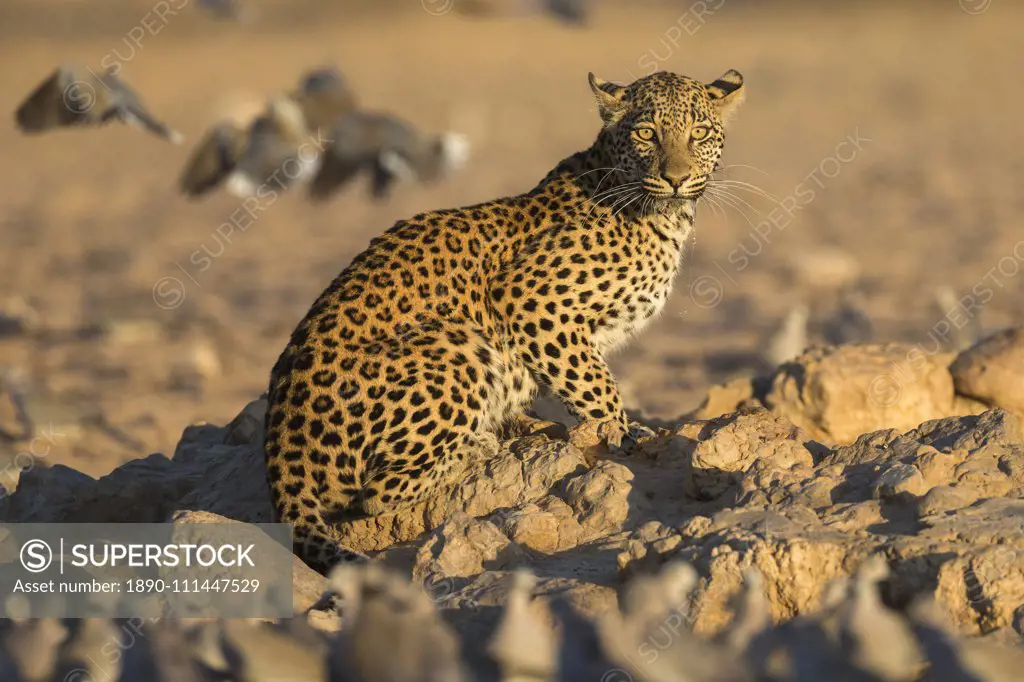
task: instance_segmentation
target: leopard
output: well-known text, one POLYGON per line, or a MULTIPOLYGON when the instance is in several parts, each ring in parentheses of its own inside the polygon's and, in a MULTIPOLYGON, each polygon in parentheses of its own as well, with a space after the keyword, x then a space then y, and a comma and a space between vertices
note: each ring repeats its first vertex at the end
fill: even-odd
POLYGON ((720 167, 726 128, 746 96, 742 74, 731 69, 710 83, 662 70, 622 85, 587 74, 602 125, 590 147, 562 159, 530 192, 458 208, 428 211, 398 222, 368 243, 312 303, 271 370, 267 398, 264 455, 276 522, 291 525, 294 551, 310 568, 325 574, 341 563, 370 561, 368 555, 340 545, 331 529, 337 519, 386 516, 428 500, 457 484, 471 463, 494 455, 502 429, 534 419, 528 410, 539 389, 557 397, 580 424, 592 427, 609 453, 629 453, 648 428, 629 418, 606 358, 637 335, 663 310, 683 261, 698 202, 720 167))

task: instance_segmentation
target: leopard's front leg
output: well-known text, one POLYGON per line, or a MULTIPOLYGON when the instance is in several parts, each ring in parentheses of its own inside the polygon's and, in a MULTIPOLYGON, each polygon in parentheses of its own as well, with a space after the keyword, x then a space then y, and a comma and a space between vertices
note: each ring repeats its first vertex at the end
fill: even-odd
POLYGON ((626 415, 616 383, 605 361, 582 327, 558 329, 542 320, 527 321, 519 326, 520 332, 511 332, 516 352, 538 382, 550 388, 581 422, 569 430, 569 441, 584 451, 591 460, 600 456, 603 444, 610 453, 632 449, 637 439, 651 433, 641 426, 632 424, 626 415))

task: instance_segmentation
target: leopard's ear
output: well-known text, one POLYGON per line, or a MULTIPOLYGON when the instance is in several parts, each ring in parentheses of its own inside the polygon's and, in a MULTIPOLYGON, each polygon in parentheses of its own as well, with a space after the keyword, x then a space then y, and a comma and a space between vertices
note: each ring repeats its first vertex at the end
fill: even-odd
POLYGON ((598 78, 592 73, 588 73, 589 83, 597 101, 600 115, 605 124, 612 124, 621 119, 625 112, 627 88, 598 78))
POLYGON ((718 111, 723 124, 727 123, 732 117, 745 99, 745 89, 742 75, 737 70, 729 70, 710 84, 706 84, 707 93, 712 103, 718 111))

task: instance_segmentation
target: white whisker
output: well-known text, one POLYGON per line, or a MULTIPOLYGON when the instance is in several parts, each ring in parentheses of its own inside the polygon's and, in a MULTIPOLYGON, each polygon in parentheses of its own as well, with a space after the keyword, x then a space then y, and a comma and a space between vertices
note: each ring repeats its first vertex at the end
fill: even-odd
POLYGON ((612 168, 600 179, 597 185, 594 190, 595 196, 600 190, 601 186, 608 177, 613 173, 617 171, 622 172, 619 168, 612 168))
POLYGON ((607 190, 599 195, 592 197, 592 201, 598 204, 608 198, 627 192, 636 191, 636 187, 630 186, 620 186, 607 190))
POLYGON ((758 167, 752 165, 744 164, 729 164, 717 170, 725 171, 734 168, 748 168, 754 170, 763 174, 768 177, 771 177, 771 174, 758 167))
POLYGON ((723 187, 728 187, 735 190, 745 190, 757 195, 761 196, 777 204, 781 201, 775 196, 769 192, 753 184, 735 180, 712 180, 713 183, 723 187))
POLYGON ((643 195, 639 193, 624 204, 614 213, 613 212, 613 217, 617 216, 618 214, 635 201, 643 196, 643 195))
POLYGON ((636 196, 639 196, 639 192, 635 192, 631 193, 626 193, 618 197, 608 208, 613 211, 614 216, 614 209, 618 206, 622 205, 623 202, 627 201, 636 196))
POLYGON ((611 188, 591 198, 594 204, 584 217, 584 221, 592 217, 597 208, 601 207, 601 203, 607 199, 612 199, 612 204, 608 208, 611 210, 625 197, 631 196, 632 192, 637 192, 636 186, 642 183, 638 182, 633 182, 611 188))
POLYGON ((721 197, 726 196, 730 198, 734 201, 748 208, 756 214, 760 216, 763 213, 744 199, 735 194, 732 190, 732 188, 725 188, 720 186, 715 188, 718 192, 717 196, 721 197))
POLYGON ((594 172, 604 170, 611 172, 617 171, 624 172, 621 168, 615 167, 605 167, 601 168, 597 168, 586 171, 577 176, 573 179, 579 179, 588 174, 594 172))
POLYGON ((749 227, 754 228, 754 223, 746 213, 742 210, 741 206, 734 202, 733 197, 718 193, 713 193, 713 196, 723 204, 723 207, 733 208, 742 217, 749 227))

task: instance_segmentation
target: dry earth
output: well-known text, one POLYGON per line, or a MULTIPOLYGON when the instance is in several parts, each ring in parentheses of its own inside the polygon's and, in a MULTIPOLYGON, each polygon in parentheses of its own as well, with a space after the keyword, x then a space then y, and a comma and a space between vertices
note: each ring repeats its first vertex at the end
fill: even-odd
MULTIPOLYGON (((365 3, 258 3, 264 19, 245 26, 205 20, 193 1, 134 46, 126 36, 145 22, 154 27, 149 0, 96 3, 50 0, 8 0, 0 10, 1 109, 12 112, 24 95, 62 60, 123 62, 123 73, 156 112, 188 137, 178 148, 121 127, 25 138, 10 121, 0 128, 0 145, 9 161, 0 169, 0 304, 9 318, 0 347, 4 364, 29 384, 41 430, 52 421, 55 444, 37 442, 36 451, 98 476, 128 459, 171 450, 183 427, 199 419, 223 422, 264 389, 270 365, 313 298, 372 236, 418 210, 471 203, 529 188, 559 159, 589 144, 598 124, 585 73, 626 81, 660 67, 708 79, 733 67, 747 75, 749 99, 729 138, 726 163, 755 166, 731 168, 729 176, 761 186, 791 208, 792 216, 750 194, 738 195, 758 209, 728 210, 727 221, 705 209, 684 271, 662 320, 613 360, 632 408, 669 420, 698 405, 709 385, 753 372, 765 335, 800 301, 823 301, 814 322, 830 312, 829 286, 859 273, 865 311, 874 319, 878 341, 905 340, 934 353, 934 329, 952 326, 931 300, 940 284, 974 296, 978 308, 968 313, 993 329, 1024 320, 1017 178, 1021 175, 1018 73, 1024 51, 1016 37, 1024 9, 998 0, 980 14, 967 14, 955 1, 919 3, 859 3, 857 8, 727 0, 701 24, 687 3, 598 2, 589 29, 575 30, 536 16, 498 20, 426 13, 417 0, 365 3), (458 128, 474 141, 473 163, 459 178, 435 188, 404 187, 389 204, 374 206, 355 187, 324 206, 310 206, 301 195, 281 197, 244 231, 220 238, 216 231, 240 205, 223 193, 193 204, 176 194, 175 182, 192 144, 228 105, 290 87, 302 70, 330 60, 343 70, 367 106, 395 111, 427 129, 458 128), (840 143, 860 137, 860 149, 840 143)), ((24 441, 6 447, 8 459, 29 449, 24 441)))
MULTIPOLYGON (((743 71, 751 91, 727 145, 731 176, 772 192, 792 214, 750 194, 726 218, 704 210, 688 265, 663 318, 613 362, 632 407, 663 428, 630 458, 606 458, 577 431, 572 441, 539 433, 508 442, 495 459, 478 463, 460 488, 398 516, 339 524, 339 538, 397 572, 361 569, 324 578, 295 564, 295 618, 261 630, 239 622, 204 626, 154 625, 116 668, 85 667, 94 679, 375 680, 691 680, 1017 682, 1024 622, 1024 314, 1018 113, 1021 9, 1004 1, 951 3, 861 4, 855 9, 728 1, 702 24, 680 3, 598 4, 590 28, 576 31, 535 17, 497 21, 426 13, 419 2, 263 4, 262 22, 247 26, 213 23, 185 10, 136 49, 123 71, 155 111, 189 137, 177 148, 122 128, 28 138, 2 126, 0 142, 11 160, 0 172, 4 380, 25 384, 36 430, 5 444, 3 522, 270 520, 261 462, 262 393, 272 361, 313 297, 377 232, 418 210, 473 202, 530 188, 556 160, 588 144, 598 124, 585 73, 626 81, 658 66, 709 79, 729 67, 743 71), (372 206, 356 188, 319 208, 285 195, 229 243, 215 232, 239 205, 226 195, 191 204, 173 186, 190 144, 233 101, 289 87, 303 68, 336 61, 369 106, 394 110, 428 129, 458 128, 474 141, 473 166, 443 187, 405 187, 386 205, 372 206), (874 344, 821 345, 776 368, 762 366, 765 337, 798 302, 811 306, 813 342, 836 305, 836 287, 855 282, 875 327, 874 344), (978 319, 991 336, 963 354, 935 338, 978 319), (943 284, 973 298, 957 309, 934 307, 933 291, 943 284), (201 273, 191 255, 205 249, 212 259, 201 273), (534 574, 530 601, 519 568, 534 574), (401 670, 372 667, 383 659, 399 661, 401 670), (177 298, 157 283, 180 282, 177 298)), ((0 9, 0 57, 6 65, 0 105, 8 110, 62 59, 98 64, 143 17, 148 3, 10 2, 0 9)), ((126 625, 84 620, 67 634, 55 620, 4 622, 0 677, 60 681, 126 625)), ((14 414, 4 406, 2 427, 13 430, 14 414)))

